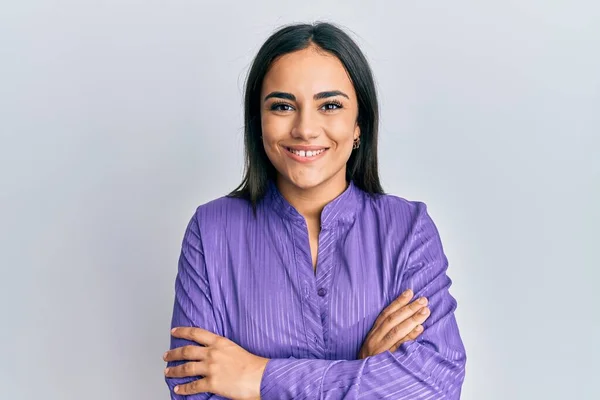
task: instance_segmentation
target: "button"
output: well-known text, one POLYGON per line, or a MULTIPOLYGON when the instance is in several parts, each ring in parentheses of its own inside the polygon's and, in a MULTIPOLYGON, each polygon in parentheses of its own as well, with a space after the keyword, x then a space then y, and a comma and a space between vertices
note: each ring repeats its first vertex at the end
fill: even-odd
POLYGON ((323 288, 320 288, 317 293, 321 297, 325 296, 327 293, 327 289, 323 288))

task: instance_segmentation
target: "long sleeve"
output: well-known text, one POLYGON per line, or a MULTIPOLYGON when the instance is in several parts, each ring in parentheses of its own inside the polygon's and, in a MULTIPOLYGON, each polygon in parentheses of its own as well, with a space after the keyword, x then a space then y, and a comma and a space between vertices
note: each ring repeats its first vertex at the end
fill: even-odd
MULTIPOLYGON (((213 309, 199 228, 196 213, 190 221, 185 232, 178 264, 178 270, 175 282, 175 297, 172 318, 171 327, 187 326, 192 327, 200 327, 222 336, 215 319, 213 309)), ((187 378, 165 378, 172 400, 185 400, 215 399, 222 398, 210 393, 200 393, 195 395, 185 396, 175 394, 173 390, 176 385, 187 383, 197 379, 199 377, 187 378)), ((200 345, 197 343, 171 336, 170 347, 171 349, 188 345, 200 345)), ((167 363, 169 367, 178 365, 183 363, 183 361, 167 363)))
POLYGON ((394 353, 388 351, 360 360, 271 359, 267 365, 261 384, 261 399, 265 400, 286 398, 303 399, 435 399, 459 399, 465 372, 466 356, 454 315, 456 302, 448 290, 452 282, 446 274, 448 264, 437 229, 427 212, 425 203, 419 203, 419 214, 412 237, 407 263, 401 275, 399 293, 408 288, 414 289, 415 297, 424 296, 428 298, 431 313, 424 325, 424 333, 415 341, 404 342, 394 353))

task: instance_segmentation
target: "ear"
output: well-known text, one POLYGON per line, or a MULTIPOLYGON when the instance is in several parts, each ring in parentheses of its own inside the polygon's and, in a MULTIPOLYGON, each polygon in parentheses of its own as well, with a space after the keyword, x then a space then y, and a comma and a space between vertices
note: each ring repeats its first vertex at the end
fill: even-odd
POLYGON ((360 127, 358 123, 358 121, 355 125, 354 133, 353 135, 353 139, 355 140, 360 137, 361 132, 360 131, 360 127))

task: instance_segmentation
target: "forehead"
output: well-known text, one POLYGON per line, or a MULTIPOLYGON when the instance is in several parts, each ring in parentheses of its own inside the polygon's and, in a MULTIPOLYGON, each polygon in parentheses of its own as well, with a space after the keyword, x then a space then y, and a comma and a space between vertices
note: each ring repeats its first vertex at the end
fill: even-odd
POLYGON ((265 77, 262 90, 263 96, 273 90, 289 92, 299 96, 305 95, 311 96, 316 93, 329 90, 342 90, 350 96, 354 96, 354 90, 353 85, 341 61, 334 55, 317 48, 311 46, 305 49, 283 55, 272 63, 265 77))

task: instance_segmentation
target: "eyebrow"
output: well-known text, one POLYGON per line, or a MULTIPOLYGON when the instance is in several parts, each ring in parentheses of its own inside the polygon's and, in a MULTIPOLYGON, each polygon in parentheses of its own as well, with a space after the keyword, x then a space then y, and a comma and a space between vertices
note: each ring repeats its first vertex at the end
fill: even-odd
MULTIPOLYGON (((345 97, 349 100, 349 96, 343 92, 338 90, 334 90, 330 91, 326 91, 315 94, 313 97, 314 100, 318 100, 331 97, 337 96, 341 96, 345 97)), ((285 92, 274 91, 270 93, 265 97, 264 102, 270 98, 280 98, 292 101, 296 101, 296 97, 293 94, 285 92)))

